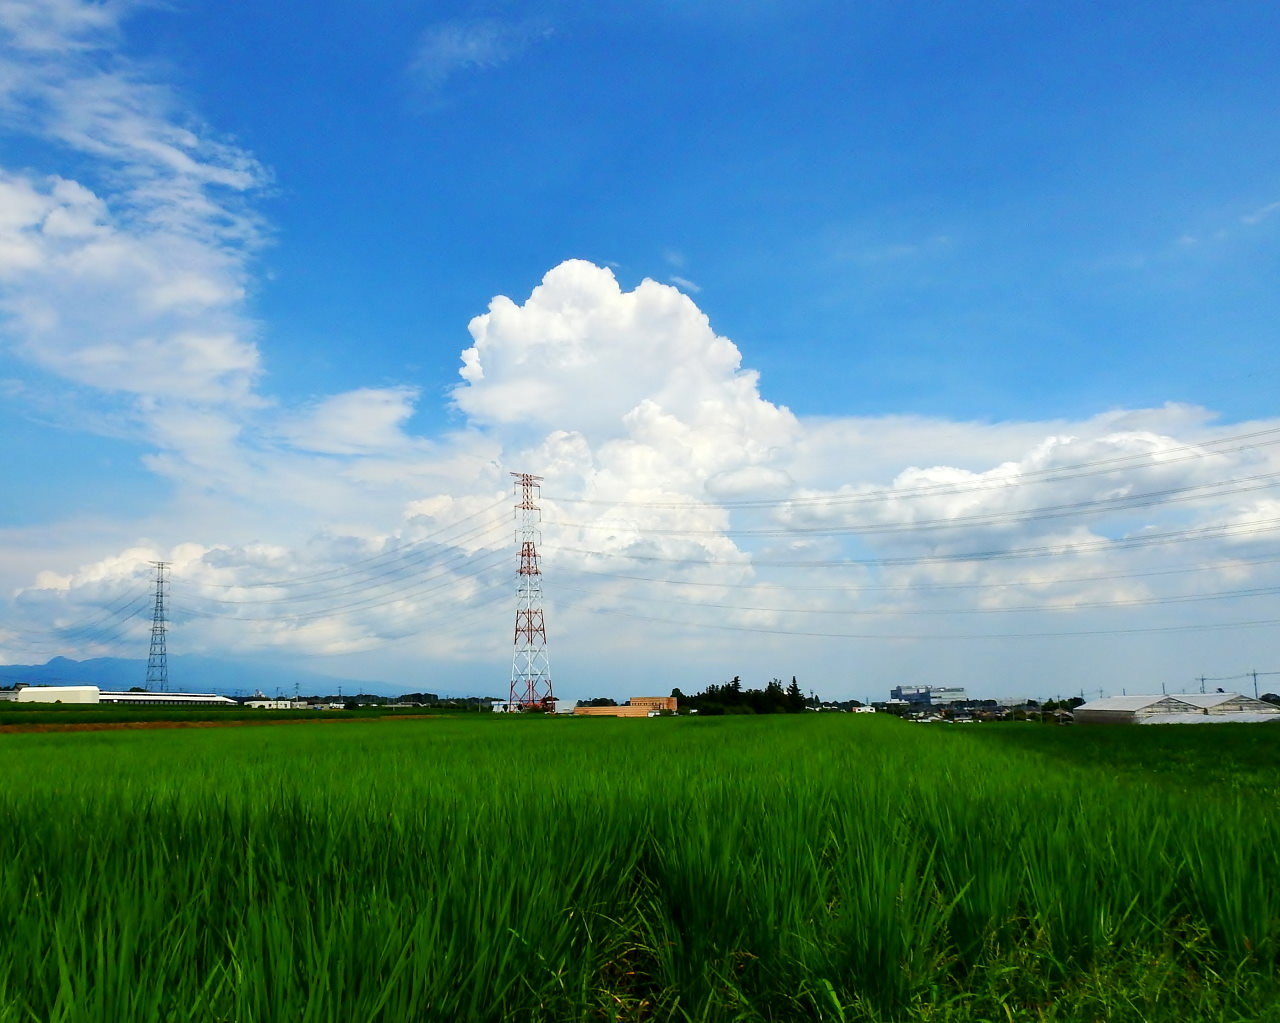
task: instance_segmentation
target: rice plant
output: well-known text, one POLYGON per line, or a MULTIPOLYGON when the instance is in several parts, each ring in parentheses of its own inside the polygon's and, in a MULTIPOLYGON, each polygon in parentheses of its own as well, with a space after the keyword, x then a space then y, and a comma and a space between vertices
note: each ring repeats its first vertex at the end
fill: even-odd
POLYGON ((1078 764, 1054 752, 1062 737, 1031 726, 1015 741, 860 717, 639 720, 451 719, 270 728, 0 735, 0 934, 0 1021, 71 1023, 146 1021, 700 1020, 1275 1019, 1280 995, 1280 830, 1267 788, 1171 785, 1130 763, 1118 774, 1101 758, 1078 764))

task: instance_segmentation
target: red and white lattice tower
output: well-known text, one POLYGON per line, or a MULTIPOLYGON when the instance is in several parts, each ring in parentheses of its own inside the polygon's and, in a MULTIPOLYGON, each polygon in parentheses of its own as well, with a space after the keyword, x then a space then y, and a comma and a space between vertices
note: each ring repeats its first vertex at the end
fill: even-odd
POLYGON ((522 710, 544 706, 554 699, 550 672, 545 621, 542 605, 542 581, 537 544, 540 539, 540 508, 536 502, 542 477, 513 472, 518 500, 515 506, 519 555, 514 645, 509 702, 509 710, 522 710))

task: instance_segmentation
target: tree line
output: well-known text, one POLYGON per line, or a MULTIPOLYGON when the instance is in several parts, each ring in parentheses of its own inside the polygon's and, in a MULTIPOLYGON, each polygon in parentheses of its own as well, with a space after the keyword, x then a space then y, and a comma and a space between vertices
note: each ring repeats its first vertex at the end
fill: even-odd
POLYGON ((812 703, 803 693, 795 677, 785 688, 780 679, 774 678, 762 689, 744 688, 740 677, 736 676, 726 683, 709 685, 701 692, 686 696, 679 688, 673 689, 671 695, 677 699, 681 710, 695 710, 701 715, 801 713, 812 703))

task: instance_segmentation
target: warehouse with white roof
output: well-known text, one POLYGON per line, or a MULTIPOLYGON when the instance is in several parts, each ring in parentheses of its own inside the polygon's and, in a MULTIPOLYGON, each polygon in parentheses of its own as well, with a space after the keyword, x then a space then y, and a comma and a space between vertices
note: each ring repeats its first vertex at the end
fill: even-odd
POLYGON ((19 688, 16 693, 16 702, 22 703, 155 706, 177 707, 210 706, 236 706, 236 701, 220 695, 139 691, 105 691, 94 685, 64 685, 54 686, 32 685, 19 688))
POLYGON ((1237 693, 1201 693, 1110 697, 1089 702, 1075 708, 1074 719, 1077 724, 1186 724, 1280 722, 1280 707, 1237 693))

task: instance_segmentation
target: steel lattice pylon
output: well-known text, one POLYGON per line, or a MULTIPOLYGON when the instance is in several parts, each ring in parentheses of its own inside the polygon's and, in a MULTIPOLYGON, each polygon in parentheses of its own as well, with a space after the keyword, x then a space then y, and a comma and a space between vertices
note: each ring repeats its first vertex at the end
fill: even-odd
POLYGON ((513 472, 518 500, 515 506, 517 523, 516 540, 519 546, 519 554, 514 645, 509 701, 510 710, 522 710, 546 705, 554 700, 550 671, 544 612, 542 606, 542 583, 538 552, 540 509, 536 502, 542 477, 513 472))
POLYGON ((165 595, 166 573, 169 566, 168 562, 158 561, 152 563, 156 569, 156 587, 150 647, 145 685, 148 690, 166 691, 168 682, 166 638, 166 623, 167 619, 165 595))

